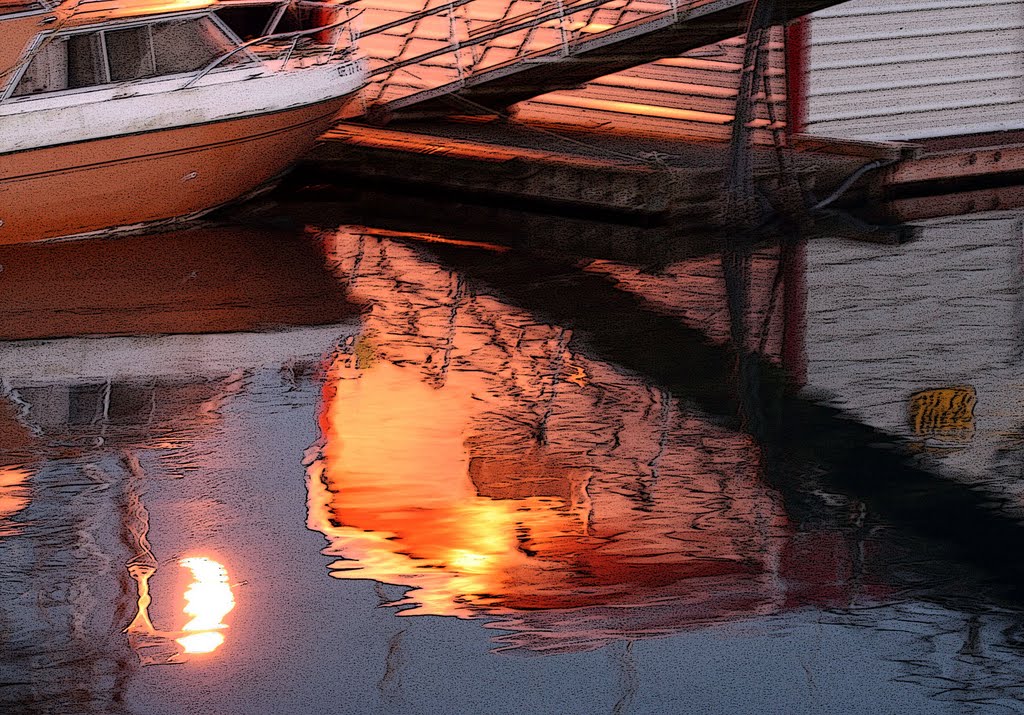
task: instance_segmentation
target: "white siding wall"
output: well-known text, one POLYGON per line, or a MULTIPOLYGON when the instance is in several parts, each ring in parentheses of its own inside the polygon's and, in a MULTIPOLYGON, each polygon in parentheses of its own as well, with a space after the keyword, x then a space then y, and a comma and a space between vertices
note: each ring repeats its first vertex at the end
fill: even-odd
POLYGON ((809 72, 806 131, 813 134, 845 138, 905 140, 1024 128, 1024 0, 853 0, 813 15, 810 23, 809 72))

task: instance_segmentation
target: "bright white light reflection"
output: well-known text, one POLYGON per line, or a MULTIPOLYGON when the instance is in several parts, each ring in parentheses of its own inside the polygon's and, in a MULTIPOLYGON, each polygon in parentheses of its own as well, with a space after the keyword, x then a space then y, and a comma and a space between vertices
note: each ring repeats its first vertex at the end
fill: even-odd
POLYGON ((221 645, 225 641, 224 635, 216 631, 210 631, 206 632, 196 633, 178 638, 177 642, 184 647, 186 653, 207 653, 211 652, 221 645))
POLYGON ((206 557, 194 557, 181 560, 179 564, 190 569, 194 579, 184 595, 186 603, 184 613, 192 618, 181 630, 189 634, 176 639, 186 653, 210 653, 224 642, 224 636, 218 631, 227 627, 222 621, 223 617, 235 607, 235 601, 228 580, 228 574, 223 565, 206 557))

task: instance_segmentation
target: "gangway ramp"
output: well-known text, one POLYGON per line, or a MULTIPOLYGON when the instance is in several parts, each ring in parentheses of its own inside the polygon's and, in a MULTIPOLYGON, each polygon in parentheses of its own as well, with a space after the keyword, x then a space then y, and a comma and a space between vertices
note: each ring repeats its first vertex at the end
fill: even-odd
MULTIPOLYGON (((445 4, 424 0, 356 0, 345 7, 352 14, 359 47, 370 63, 371 83, 345 111, 345 117, 390 117, 399 113, 419 115, 494 111, 548 92, 576 87, 596 78, 743 34, 751 0, 454 0, 445 4)), ((778 0, 777 21, 781 23, 842 2, 838 0, 778 0)))

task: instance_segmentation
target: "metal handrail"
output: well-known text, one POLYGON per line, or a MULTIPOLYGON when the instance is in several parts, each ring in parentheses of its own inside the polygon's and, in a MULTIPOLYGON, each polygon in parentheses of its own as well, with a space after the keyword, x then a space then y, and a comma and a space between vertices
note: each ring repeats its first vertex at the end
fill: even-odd
MULTIPOLYGON (((509 67, 558 54, 563 57, 573 55, 581 46, 619 32, 629 32, 631 28, 670 20, 677 23, 682 16, 689 16, 693 11, 715 0, 666 0, 664 9, 585 37, 577 31, 568 32, 561 26, 562 43, 534 50, 524 49, 530 38, 525 38, 515 57, 477 70, 474 61, 469 68, 458 66, 459 76, 458 80, 429 87, 424 87, 406 84, 400 86, 416 88, 414 92, 382 102, 378 100, 386 93, 384 87, 397 84, 391 76, 411 66, 453 51, 451 47, 439 48, 407 59, 385 63, 371 71, 370 77, 389 75, 381 83, 382 89, 375 105, 378 109, 384 107, 403 107, 412 99, 467 86, 472 83, 478 74, 489 75, 495 72, 506 72, 509 67)), ((539 23, 556 19, 563 20, 579 13, 597 9, 609 4, 612 0, 567 0, 563 3, 556 0, 558 6, 554 9, 542 8, 515 16, 512 24, 506 25, 507 20, 491 23, 470 33, 468 40, 459 43, 458 49, 478 47, 500 36, 524 31, 531 32, 539 23)))
MULTIPOLYGON (((613 0, 582 0, 576 3, 553 9, 544 9, 516 16, 513 24, 505 25, 502 21, 491 23, 470 33, 467 41, 459 42, 459 48, 473 47, 516 32, 529 31, 541 23, 556 19, 564 19, 574 14, 609 4, 613 0)), ((451 47, 443 47, 412 57, 385 63, 371 71, 369 75, 372 78, 410 66, 452 52, 451 47)), ((556 50, 552 47, 516 56, 511 62, 516 62, 533 55, 546 55, 556 50)), ((668 12, 678 13, 678 5, 668 12)), ((652 17, 662 13, 652 13, 652 17)))
MULTIPOLYGON (((289 59, 299 39, 303 36, 313 35, 326 31, 339 28, 350 23, 359 17, 363 11, 361 11, 355 15, 344 20, 315 28, 263 36, 247 41, 218 57, 207 65, 177 90, 183 90, 189 88, 234 55, 255 45, 275 40, 294 39, 285 52, 286 57, 285 62, 289 59)), ((335 39, 332 49, 328 56, 328 60, 333 56, 337 49, 338 39, 335 39)))

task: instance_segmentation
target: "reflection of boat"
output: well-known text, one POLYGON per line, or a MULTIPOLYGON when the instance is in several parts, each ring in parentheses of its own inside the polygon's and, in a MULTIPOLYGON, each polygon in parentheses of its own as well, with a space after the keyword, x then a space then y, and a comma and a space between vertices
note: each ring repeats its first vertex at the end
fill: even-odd
MULTIPOLYGON (((342 289, 326 269, 322 253, 303 236, 229 227, 204 227, 191 230, 125 237, 116 240, 64 241, 0 247, 4 292, 0 339, 0 380, 18 407, 10 423, 18 427, 18 419, 43 433, 68 431, 111 436, 110 429, 123 433, 133 423, 145 432, 164 417, 187 421, 194 412, 180 401, 209 406, 242 372, 270 364, 295 374, 312 368, 335 343, 353 333, 355 323, 342 289)), ((25 449, 25 435, 6 427, 0 412, 0 449, 25 449)))
MULTIPOLYGON (((323 256, 309 239, 279 232, 231 227, 204 227, 191 230, 125 237, 115 240, 67 241, 0 247, 4 299, 0 314, 0 339, 31 339, 91 335, 187 334, 268 330, 280 327, 339 323, 353 313, 342 289, 325 267, 323 256)), ((109 352, 113 343, 93 348, 109 352)))
MULTIPOLYGON (((272 376, 289 391, 302 383, 352 327, 348 325, 300 325, 271 332, 12 341, 0 343, 0 520, 0 581, 20 584, 19 589, 0 589, 0 607, 7 632, 1 649, 7 687, 0 688, 0 712, 118 712, 136 665, 182 662, 199 653, 217 650, 238 635, 229 615, 239 594, 231 592, 240 550, 231 550, 215 537, 231 508, 199 487, 198 498, 182 498, 178 487, 212 473, 220 480, 228 447, 204 450, 196 444, 222 438, 223 411, 244 389, 244 376, 256 374, 258 382, 272 376), (167 564, 171 555, 190 557, 185 563, 167 564), (149 510, 156 506, 157 519, 151 533, 149 510), (42 676, 38 662, 49 663, 42 676), (28 598, 26 592, 47 597, 28 598)), ((90 246, 92 241, 7 247, 7 253, 90 246)), ((284 246, 287 265, 302 266, 304 252, 284 246)), ((146 241, 149 237, 133 237, 108 243, 112 249, 146 241)), ((255 308, 239 312, 234 325, 243 327, 255 308)), ((224 297, 213 282, 198 293, 224 297)), ((239 246, 231 255, 254 268, 239 246)), ((273 293, 289 284, 287 278, 268 286, 273 293)), ((73 309, 83 306, 82 284, 73 309)), ((208 231, 191 232, 218 243, 208 231)))
POLYGON ((47 0, 7 0, 0 9, 0 243, 14 243, 133 226, 199 214, 258 189, 282 173, 328 127, 340 106, 364 81, 363 66, 343 43, 341 22, 285 33, 277 32, 280 13, 254 39, 244 42, 216 13, 212 0, 180 0, 153 4, 140 0, 82 0, 51 6, 47 0))

